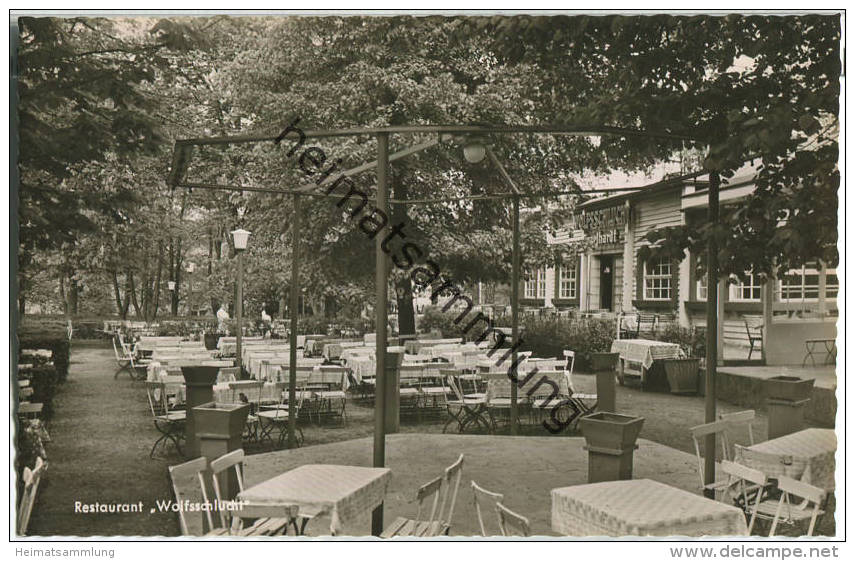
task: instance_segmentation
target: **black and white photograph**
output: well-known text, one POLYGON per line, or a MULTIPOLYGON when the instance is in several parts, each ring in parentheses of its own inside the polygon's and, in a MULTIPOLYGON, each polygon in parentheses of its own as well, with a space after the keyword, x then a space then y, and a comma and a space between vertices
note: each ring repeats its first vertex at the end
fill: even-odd
POLYGON ((114 558, 112 540, 227 542, 336 541, 384 542, 565 541, 588 546, 660 547, 651 559, 716 557, 833 558, 845 537, 845 155, 845 12, 841 10, 464 10, 453 11, 40 11, 10 10, 10 300, 10 540, 18 556, 71 556, 49 540, 78 540, 78 556, 114 558))

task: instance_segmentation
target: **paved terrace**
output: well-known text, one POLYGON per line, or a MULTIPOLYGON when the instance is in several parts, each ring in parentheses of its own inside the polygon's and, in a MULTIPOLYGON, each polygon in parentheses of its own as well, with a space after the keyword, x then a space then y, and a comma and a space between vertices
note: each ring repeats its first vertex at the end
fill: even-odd
MULTIPOLYGON (((463 474, 451 531, 452 535, 463 536, 480 535, 470 485, 471 479, 489 490, 504 493, 506 506, 530 518, 533 535, 555 535, 551 529, 551 488, 587 483, 587 453, 583 448, 584 438, 519 437, 478 435, 396 434, 387 436, 386 462, 393 474, 386 498, 384 523, 388 524, 398 516, 413 517, 416 509, 415 492, 419 486, 441 474, 462 452, 465 456, 463 474)), ((246 483, 252 485, 304 464, 345 464, 371 467, 372 463, 372 439, 365 438, 342 442, 250 456, 246 461, 246 483)), ((634 478, 649 478, 698 494, 697 464, 694 456, 645 439, 639 439, 634 462, 634 478)), ((307 527, 307 535, 318 535, 328 532, 329 518, 311 521, 307 527)), ((358 526, 344 529, 349 535, 370 535, 370 518, 369 514, 358 526)))

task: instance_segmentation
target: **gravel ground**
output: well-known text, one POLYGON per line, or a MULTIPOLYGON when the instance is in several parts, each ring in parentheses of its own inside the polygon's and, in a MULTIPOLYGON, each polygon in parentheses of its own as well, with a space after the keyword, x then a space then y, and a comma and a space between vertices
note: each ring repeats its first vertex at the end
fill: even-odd
MULTIPOLYGON (((172 498, 166 466, 183 461, 171 448, 150 460, 149 449, 159 435, 153 426, 143 383, 130 381, 124 373, 116 381, 113 351, 102 344, 74 342, 69 379, 56 397, 56 414, 49 428, 52 440, 47 446, 49 469, 42 483, 30 523, 30 535, 92 536, 179 535, 177 516, 171 513, 150 512, 156 500, 172 498), (75 501, 82 503, 144 503, 144 516, 133 513, 89 514, 75 512, 75 501)), ((687 428, 704 422, 704 398, 641 391, 636 388, 618 386, 617 391, 618 412, 642 416, 646 418, 641 437, 693 454, 694 447, 687 428)), ((369 403, 348 399, 346 425, 333 422, 322 425, 304 424, 305 446, 371 436, 373 429, 373 409, 369 403)), ((402 420, 401 433, 440 433, 447 417, 442 415, 432 418, 402 420)), ((754 426, 756 439, 766 439, 767 418, 759 412, 754 426)), ((581 374, 573 381, 583 392, 594 385, 593 376, 581 374)), ((820 533, 833 534, 833 517, 827 515, 819 526, 820 533)), ((538 425, 525 426, 522 433, 547 437, 547 432, 538 425)), ((719 401, 718 412, 738 411, 738 407, 719 401)), ((247 445, 249 454, 272 450, 269 444, 263 447, 247 445)), ((747 432, 735 436, 738 443, 747 444, 747 432)), ((565 432, 555 438, 578 433, 565 432)))

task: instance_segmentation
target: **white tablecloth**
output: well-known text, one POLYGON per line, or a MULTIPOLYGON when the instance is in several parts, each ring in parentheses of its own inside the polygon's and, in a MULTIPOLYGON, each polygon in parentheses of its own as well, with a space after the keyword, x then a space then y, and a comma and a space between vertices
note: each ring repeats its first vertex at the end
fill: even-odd
POLYGON ((747 447, 735 446, 735 462, 763 471, 769 477, 785 476, 800 480, 828 491, 835 490, 835 455, 837 447, 837 439, 834 429, 809 428, 804 430, 747 447))
POLYGON ((313 515, 327 514, 331 516, 330 531, 334 536, 353 523, 369 517, 374 508, 383 503, 391 475, 391 469, 333 465, 310 465, 304 465, 246 489, 238 495, 238 500, 245 501, 249 507, 256 505, 267 507, 278 505, 288 506, 297 505, 300 513, 313 515))
POLYGON ((672 343, 642 339, 625 339, 612 341, 611 352, 620 354, 620 358, 628 361, 641 363, 645 369, 649 369, 653 364, 654 360, 674 358, 682 358, 682 352, 679 345, 672 343))
POLYGON ((719 536, 748 535, 744 514, 739 508, 709 499, 653 480, 643 479, 639 480, 614 481, 552 489, 552 529, 561 535, 574 536, 719 536))

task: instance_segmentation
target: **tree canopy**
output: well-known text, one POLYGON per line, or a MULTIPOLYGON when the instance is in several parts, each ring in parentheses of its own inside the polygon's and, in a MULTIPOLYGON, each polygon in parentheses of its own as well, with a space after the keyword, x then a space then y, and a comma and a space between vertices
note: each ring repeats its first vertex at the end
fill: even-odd
MULTIPOLYGON (((756 166, 756 189, 743 206, 723 209, 721 226, 715 231, 700 223, 650 234, 664 251, 702 250, 711 235, 719 241, 719 260, 726 273, 765 272, 818 259, 836 264, 840 53, 840 17, 828 15, 746 16, 581 16, 189 18, 21 18, 19 70, 20 208, 19 282, 22 289, 50 278, 68 300, 82 277, 104 287, 120 313, 152 317, 167 294, 160 289, 167 278, 182 286, 189 262, 197 264, 197 291, 211 310, 232 297, 230 229, 251 229, 246 295, 253 308, 279 303, 290 279, 291 197, 249 192, 170 192, 165 183, 173 140, 186 137, 280 131, 297 117, 304 129, 413 124, 575 124, 620 126, 694 137, 694 144, 635 137, 496 136, 487 140, 518 186, 528 193, 578 189, 579 176, 651 169, 690 150, 703 154, 703 169, 727 180, 748 161, 756 166)), ((420 244, 446 275, 460 281, 507 281, 510 276, 510 212, 508 202, 490 200, 394 207, 392 223, 405 223, 408 241, 420 244)), ((327 199, 305 199, 300 236, 304 258, 301 279, 308 300, 358 306, 372 297, 374 251, 346 210, 327 199)), ((391 181, 394 198, 430 198, 508 191, 499 173, 487 162, 474 165, 464 161, 457 138, 393 163, 391 181)), ((199 181, 290 189, 307 180, 283 143, 197 149, 189 174, 199 181)), ((579 201, 589 197, 580 190, 577 197, 527 199, 524 243, 527 266, 555 259, 543 242, 544 230, 562 225, 579 201)), ((359 136, 315 142, 344 169, 375 159, 376 146, 359 136)), ((406 275, 396 275, 399 308, 412 315, 412 284, 406 275)), ((422 136, 393 136, 392 151, 428 140, 422 136)), ((373 190, 373 172, 354 178, 367 192, 373 190)))

